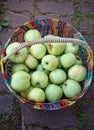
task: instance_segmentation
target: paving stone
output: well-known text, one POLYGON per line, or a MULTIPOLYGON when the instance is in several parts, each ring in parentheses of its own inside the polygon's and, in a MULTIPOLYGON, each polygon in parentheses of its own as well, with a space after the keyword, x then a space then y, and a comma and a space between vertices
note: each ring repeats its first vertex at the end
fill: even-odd
POLYGON ((85 95, 88 100, 91 100, 92 99, 93 101, 94 97, 94 80, 93 78, 92 82, 85 95))
POLYGON ((94 51, 94 35, 84 35, 85 38, 89 46, 90 46, 93 51, 94 51))
MULTIPOLYGON (((93 104, 89 104, 86 106, 85 107, 85 113, 87 117, 87 125, 88 129, 90 126, 94 128, 94 102, 93 104)), ((90 130, 89 128, 88 130, 90 130)), ((92 128, 92 130, 93 130, 93 129, 92 128)))
POLYGON ((8 90, 6 86, 2 77, 1 72, 0 73, 0 92, 1 94, 8 93, 8 90))
POLYGON ((78 6, 81 12, 82 13, 86 14, 89 13, 94 13, 94 1, 92 0, 80 0, 78 6))
POLYGON ((5 5, 6 9, 9 10, 20 13, 22 12, 26 12, 33 11, 33 0, 28 1, 26 0, 8 0, 5 5))
POLYGON ((64 1, 57 2, 53 1, 44 1, 44 2, 40 0, 37 1, 37 6, 40 12, 43 13, 51 13, 61 15, 65 14, 69 13, 67 14, 72 14, 73 12, 73 6, 72 2, 68 0, 64 1))
POLYGON ((19 26, 20 26, 26 22, 30 20, 30 18, 24 15, 18 14, 20 13, 15 13, 11 11, 7 11, 5 15, 10 17, 9 23, 10 27, 14 29, 18 27, 19 26))
POLYGON ((25 124, 28 125, 33 124, 45 126, 53 128, 59 128, 72 126, 76 127, 78 122, 78 121, 75 115, 72 110, 72 106, 71 108, 63 109, 64 110, 51 111, 46 111, 36 110, 32 108, 22 105, 21 104, 22 111, 24 115, 25 120, 25 124))
POLYGON ((14 29, 10 28, 5 28, 5 30, 4 28, 0 34, 1 39, 0 37, 0 43, 2 44, 2 48, 3 46, 7 41, 11 35, 14 31, 14 29))
POLYGON ((13 97, 11 95, 7 94, 6 95, 0 96, 0 105, 1 103, 0 108, 0 115, 1 115, 5 114, 3 115, 8 114, 10 113, 11 115, 12 111, 13 106, 12 108, 13 102, 13 97))
POLYGON ((33 128, 31 129, 33 130, 45 130, 43 128, 35 127, 33 128))
POLYGON ((88 31, 94 30, 94 25, 91 21, 87 20, 84 20, 80 21, 80 32, 85 31, 85 32, 88 31))

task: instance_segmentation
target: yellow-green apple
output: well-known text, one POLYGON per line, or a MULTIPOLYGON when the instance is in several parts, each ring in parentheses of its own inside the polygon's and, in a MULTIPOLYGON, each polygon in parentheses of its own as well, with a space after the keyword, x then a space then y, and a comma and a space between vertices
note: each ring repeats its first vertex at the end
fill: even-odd
POLYGON ((18 71, 22 71, 20 70, 24 71, 29 72, 29 68, 23 63, 14 63, 12 67, 12 73, 14 73, 18 71))
MULTIPOLYGON (((52 42, 54 43, 45 43, 45 44, 47 47, 48 53, 54 55, 58 56, 59 55, 60 55, 64 52, 66 45, 65 43, 58 43, 52 42)), ((50 35, 48 35, 43 38, 59 38, 59 36, 57 36, 49 34, 50 35)))
POLYGON ((63 83, 62 88, 64 95, 68 98, 72 98, 76 96, 80 93, 82 89, 80 85, 77 81, 70 79, 67 80, 63 83))
POLYGON ((39 102, 44 102, 45 100, 45 91, 44 93, 43 89, 39 88, 33 88, 30 92, 29 90, 28 96, 28 100, 33 101, 38 103, 39 102))
POLYGON ((38 60, 33 56, 30 54, 28 54, 25 60, 25 65, 29 67, 30 69, 34 69, 37 68, 38 64, 38 60))
POLYGON ((64 68, 68 68, 75 64, 76 60, 76 58, 74 54, 72 53, 65 53, 67 54, 63 54, 60 58, 61 63, 64 68))
POLYGON ((56 69, 58 65, 58 61, 57 57, 53 55, 48 54, 46 55, 42 58, 42 64, 43 68, 49 71, 51 71, 56 69))
MULTIPOLYGON (((10 61, 17 63, 21 63, 24 62, 24 61, 26 57, 28 52, 27 53, 27 48, 22 48, 24 49, 21 49, 17 52, 11 56, 9 57, 10 61)), ((6 49, 6 53, 7 55, 11 53, 14 49, 20 45, 20 43, 18 42, 14 42, 10 44, 9 44, 7 48, 6 49)))
POLYGON ((30 88, 24 92, 20 92, 21 97, 26 98, 24 99, 28 99, 28 93, 35 87, 31 86, 30 87, 30 88))
POLYGON ((23 71, 18 71, 14 73, 13 74, 11 78, 11 88, 17 92, 23 92, 29 89, 30 85, 30 76, 27 72, 23 71))
POLYGON ((79 50, 79 44, 73 43, 66 43, 65 53, 70 53, 77 54, 79 50))
POLYGON ((54 84, 59 84, 63 83, 66 79, 67 76, 64 70, 62 69, 56 69, 52 71, 51 71, 49 75, 49 77, 50 81, 54 84))
POLYGON ((57 85, 53 84, 49 84, 46 88, 45 91, 46 99, 50 102, 54 102, 59 100, 59 98, 60 100, 63 94, 62 89, 57 85))
POLYGON ((47 44, 47 49, 49 54, 55 55, 58 56, 62 54, 64 52, 65 48, 65 43, 51 43, 47 44))
MULTIPOLYGON (((55 36, 51 34, 48 34, 43 37, 45 38, 53 38, 55 36)), ((45 46, 47 50, 47 44, 49 44, 49 42, 45 43, 43 43, 45 46)))
POLYGON ((82 81, 84 81, 87 75, 87 70, 84 66, 80 65, 74 65, 68 70, 68 74, 69 78, 73 79, 79 82, 82 81))
POLYGON ((34 46, 33 44, 30 48, 30 52, 35 58, 40 59, 46 54, 46 47, 42 44, 35 44, 34 46))
POLYGON ((36 87, 45 88, 48 84, 48 76, 45 72, 41 71, 34 71, 31 76, 31 81, 33 86, 36 87))
POLYGON ((41 36, 40 32, 36 29, 31 29, 33 30, 29 30, 25 33, 24 38, 25 41, 30 41, 38 39, 42 38, 41 37, 41 36))

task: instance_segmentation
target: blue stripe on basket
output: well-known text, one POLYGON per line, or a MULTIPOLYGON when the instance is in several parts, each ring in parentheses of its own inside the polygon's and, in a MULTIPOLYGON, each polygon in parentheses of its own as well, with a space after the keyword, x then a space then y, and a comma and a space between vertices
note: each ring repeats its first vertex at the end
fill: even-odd
POLYGON ((84 67, 85 66, 86 68, 86 62, 87 58, 85 52, 84 47, 80 45, 80 55, 82 59, 84 67))
POLYGON ((8 80, 4 79, 5 84, 7 85, 8 84, 8 80))
POLYGON ((45 18, 41 20, 37 20, 36 18, 35 22, 38 26, 38 30, 40 31, 42 35, 46 35, 50 33, 51 32, 50 28, 50 24, 48 20, 45 18))
POLYGON ((46 103, 45 106, 46 110, 52 110, 61 109, 62 108, 60 104, 58 103, 60 102, 55 102, 51 103, 46 103))
MULTIPOLYGON (((85 63, 86 65, 86 60, 87 58, 85 53, 85 49, 84 46, 80 46, 80 54, 82 58, 83 63, 86 67, 85 63)), ((80 40, 82 40, 86 42, 86 39, 82 36, 81 35, 80 40)))
POLYGON ((4 46, 4 49, 8 48, 7 47, 6 43, 4 46))
POLYGON ((89 72, 88 73, 86 79, 88 79, 92 78, 92 76, 93 72, 91 71, 89 72))
POLYGON ((79 40, 82 40, 86 42, 86 40, 83 36, 79 38, 81 39, 79 40))

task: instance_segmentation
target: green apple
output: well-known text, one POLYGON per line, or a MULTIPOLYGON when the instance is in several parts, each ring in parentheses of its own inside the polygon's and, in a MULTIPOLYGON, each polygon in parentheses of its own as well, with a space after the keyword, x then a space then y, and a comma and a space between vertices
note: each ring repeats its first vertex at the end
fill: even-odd
POLYGON ((41 37, 41 35, 39 31, 35 29, 31 29, 33 30, 29 30, 25 33, 24 38, 25 41, 30 41, 38 39, 42 38, 41 37))
MULTIPOLYGON (((11 62, 20 63, 24 62, 24 61, 26 57, 28 52, 27 53, 27 48, 22 48, 24 49, 21 49, 17 52, 11 56, 9 58, 11 62)), ((7 48, 6 49, 6 53, 7 55, 11 53, 14 49, 20 45, 20 43, 18 42, 14 42, 10 44, 9 44, 7 48)))
POLYGON ((15 63, 14 65, 13 63, 12 69, 12 73, 14 73, 18 71, 22 71, 20 70, 24 71, 29 72, 29 69, 25 64, 21 63, 15 63))
POLYGON ((49 71, 43 68, 42 63, 38 64, 38 65, 36 69, 38 71, 42 71, 46 73, 47 74, 49 74, 49 71))
POLYGON ((76 60, 75 64, 82 65, 82 60, 80 56, 78 55, 74 55, 76 56, 76 60))
POLYGON ((42 44, 35 44, 34 46, 33 44, 30 48, 30 52, 35 58, 40 59, 46 54, 46 47, 42 44))
POLYGON ((27 72, 23 71, 18 71, 14 73, 11 78, 11 88, 17 92, 23 92, 29 89, 30 85, 30 76, 27 72))
POLYGON ((62 88, 64 95, 68 98, 72 98, 78 95, 81 91, 82 90, 80 85, 77 81, 70 79, 67 80, 63 83, 62 88))
POLYGON ((45 92, 40 88, 33 88, 28 94, 28 100, 33 101, 38 103, 39 102, 44 102, 45 100, 45 92))
POLYGON ((52 34, 48 34, 43 37, 45 38, 52 38, 56 36, 52 34))
POLYGON ((59 84, 63 83, 66 79, 67 76, 64 70, 60 69, 56 69, 52 71, 51 71, 49 75, 49 78, 51 82, 55 84, 59 84))
POLYGON ((32 77, 32 73, 36 70, 30 70, 29 75, 30 73, 30 77, 32 77))
POLYGON ((30 88, 24 92, 20 92, 20 94, 23 98, 28 99, 28 93, 35 87, 31 86, 30 87, 30 88))
POLYGON ((31 76, 32 85, 35 87, 45 88, 48 84, 48 77, 46 73, 42 71, 34 71, 31 76))
POLYGON ((82 81, 84 81, 87 75, 87 71, 85 67, 81 65, 74 65, 68 70, 68 74, 69 78, 73 79, 79 82, 82 81))
POLYGON ((32 54, 30 52, 30 47, 32 46, 28 46, 27 49, 28 54, 32 54))
MULTIPOLYGON (((55 36, 51 34, 48 34, 43 37, 45 38, 53 38, 55 36)), ((47 44, 48 46, 49 42, 45 43, 43 43, 45 46, 47 50, 47 44)))
POLYGON ((55 70, 57 68, 58 64, 58 60, 56 56, 48 54, 49 55, 45 55, 42 59, 42 64, 43 68, 49 71, 55 70))
POLYGON ((35 70, 31 70, 29 73, 30 77, 30 81, 32 85, 32 75, 34 71, 35 73, 35 70))
POLYGON ((38 71, 44 71, 45 70, 42 65, 42 63, 39 63, 36 69, 38 71))
POLYGON ((58 101, 60 98, 61 100, 61 98, 63 94, 62 90, 58 85, 52 84, 50 84, 46 87, 45 92, 45 93, 47 101, 52 102, 58 101))
POLYGON ((61 56, 62 55, 58 56, 57 55, 58 60, 58 64, 57 68, 62 68, 62 65, 60 60, 61 56))
POLYGON ((53 55, 58 56, 62 54, 64 52, 65 48, 65 43, 51 43, 47 44, 47 47, 48 53, 53 55))
MULTIPOLYGON (((64 52, 66 45, 65 43, 45 43, 45 44, 47 47, 48 53, 54 55, 58 56, 62 54, 64 52)), ((44 37, 45 38, 59 38, 59 36, 55 36, 55 35, 50 34, 44 37)))
POLYGON ((76 58, 74 54, 72 53, 65 53, 67 54, 63 54, 60 59, 61 63, 64 68, 68 68, 75 64, 76 60, 76 58))
POLYGON ((30 69, 34 69, 37 68, 38 64, 38 60, 33 56, 30 54, 28 54, 25 60, 25 65, 29 67, 30 69))
POLYGON ((65 53, 70 53, 77 54, 79 50, 79 44, 73 43, 66 43, 65 53))

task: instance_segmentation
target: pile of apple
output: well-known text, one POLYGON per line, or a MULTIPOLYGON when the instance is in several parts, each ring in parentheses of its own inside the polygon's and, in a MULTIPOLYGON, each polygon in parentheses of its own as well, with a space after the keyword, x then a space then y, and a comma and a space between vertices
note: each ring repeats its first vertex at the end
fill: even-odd
MULTIPOLYGON (((8 58, 13 64, 12 69, 11 84, 10 84, 12 89, 19 94, 24 98, 35 102, 54 102, 64 98, 72 98, 78 95, 82 90, 81 81, 82 83, 85 79, 87 74, 87 70, 82 64, 82 60, 79 54, 79 44, 67 43, 40 43, 42 44, 37 44, 26 47, 20 50, 15 54, 14 54, 8 58)), ((25 33, 24 37, 24 41, 29 41, 38 39, 43 38, 38 30, 34 29, 35 30, 29 30, 25 33)), ((8 54, 16 47, 20 45, 20 43, 19 42, 15 42, 10 44, 9 44, 6 50, 6 54, 8 54)), ((54 36, 54 35, 49 34, 43 37, 52 37, 59 38, 58 36, 54 36)))

